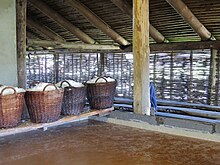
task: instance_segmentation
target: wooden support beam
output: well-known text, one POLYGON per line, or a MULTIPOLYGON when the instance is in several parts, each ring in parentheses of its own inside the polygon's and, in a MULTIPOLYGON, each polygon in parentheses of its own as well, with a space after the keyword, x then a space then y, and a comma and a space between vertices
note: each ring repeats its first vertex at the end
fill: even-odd
POLYGON ((202 40, 207 40, 211 38, 211 34, 204 26, 196 17, 186 5, 182 0, 166 0, 178 13, 182 16, 186 23, 188 23, 196 33, 200 36, 202 40))
MULTIPOLYGON (((126 14, 132 19, 133 14, 132 11, 132 6, 130 6, 126 0, 110 0, 120 9, 121 9, 122 12, 126 14)), ((165 37, 153 26, 150 23, 149 26, 149 32, 150 36, 158 43, 161 43, 165 41, 165 37)))
POLYGON ((150 89, 149 67, 149 56, 150 52, 149 45, 149 0, 133 0, 134 15, 133 22, 134 31, 133 32, 133 42, 134 64, 134 112, 140 114, 145 114, 150 115, 150 92, 149 87, 150 89))
POLYGON ((34 46, 47 47, 60 48, 69 49, 86 50, 120 50, 119 46, 109 45, 90 44, 85 44, 69 42, 62 42, 52 41, 38 40, 28 39, 28 43, 27 41, 28 46, 34 46))
POLYGON ((213 49, 211 49, 210 67, 209 76, 209 82, 207 98, 207 104, 211 105, 213 103, 214 99, 215 84, 216 80, 216 66, 217 50, 213 49))
POLYGON ((53 32, 49 29, 43 25, 34 21, 33 20, 29 18, 28 20, 27 18, 27 25, 30 26, 34 28, 40 32, 47 36, 51 39, 55 41, 63 42, 65 40, 60 36, 58 35, 54 32, 53 32))
POLYGON ((83 4, 77 0, 66 0, 64 1, 68 3, 67 4, 74 8, 81 14, 92 24, 99 29, 104 33, 114 40, 116 42, 120 44, 121 45, 127 45, 130 43, 111 28, 110 26, 99 17, 95 14, 87 7, 83 4))
MULTIPOLYGON (((179 50, 191 50, 208 49, 212 48, 215 49, 220 49, 220 41, 194 41, 192 42, 184 42, 168 43, 154 44, 150 44, 150 50, 153 52, 163 52, 179 50)), ((125 52, 132 52, 132 45, 125 47, 121 47, 121 49, 125 52)))
POLYGON ((46 15, 52 19, 63 27, 69 31, 82 41, 89 44, 94 44, 95 42, 95 40, 94 40, 78 28, 69 21, 63 17, 58 13, 54 10, 52 9, 45 3, 41 0, 29 0, 30 3, 39 10, 46 15))
POLYGON ((17 65, 18 83, 18 87, 26 88, 26 14, 27 4, 27 0, 17 0, 16 3, 16 24, 17 42, 17 65))
POLYGON ((105 53, 100 53, 99 63, 98 72, 98 76, 106 76, 104 75, 105 63, 105 53))

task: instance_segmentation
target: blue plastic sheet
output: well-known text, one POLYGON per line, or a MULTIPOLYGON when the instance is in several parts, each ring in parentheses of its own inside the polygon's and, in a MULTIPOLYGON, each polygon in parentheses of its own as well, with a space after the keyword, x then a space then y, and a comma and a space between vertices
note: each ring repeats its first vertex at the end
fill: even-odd
POLYGON ((150 84, 150 99, 151 107, 153 107, 156 112, 157 110, 157 102, 156 93, 154 87, 154 85, 151 81, 150 84))

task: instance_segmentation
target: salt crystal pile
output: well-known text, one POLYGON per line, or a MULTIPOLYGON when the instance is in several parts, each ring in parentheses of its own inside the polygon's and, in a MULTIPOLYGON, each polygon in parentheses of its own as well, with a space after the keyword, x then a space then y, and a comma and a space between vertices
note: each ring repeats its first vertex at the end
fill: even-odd
MULTIPOLYGON (((8 88, 4 90, 2 95, 7 95, 14 94, 14 90, 10 88, 8 88)), ((26 91, 22 88, 14 87, 13 87, 17 93, 21 93, 26 91)), ((0 94, 4 88, 5 88, 10 86, 0 86, 0 94)))
MULTIPOLYGON (((37 85, 32 88, 28 89, 26 90, 28 91, 43 91, 43 90, 45 87, 46 86, 50 84, 48 83, 38 83, 40 84, 35 84, 37 85)), ((56 90, 55 86, 51 85, 47 87, 46 88, 45 91, 49 91, 56 90)))
POLYGON ((67 81, 67 82, 63 82, 64 83, 60 82, 56 84, 57 87, 60 87, 61 86, 62 88, 69 87, 69 84, 71 85, 72 87, 76 87, 77 88, 77 87, 84 87, 84 85, 81 83, 72 80, 64 80, 67 81), (61 86, 61 83, 62 83, 62 86, 61 86), (68 83, 70 83, 68 84, 68 83), (67 82, 68 82, 68 83, 67 82))
POLYGON ((106 80, 107 80, 107 82, 115 82, 115 79, 109 77, 99 78, 99 77, 96 77, 88 81, 87 81, 88 84, 94 84, 94 83, 106 83, 106 80), (99 80, 96 82, 97 79, 99 80), (107 79, 105 80, 105 79, 107 79))

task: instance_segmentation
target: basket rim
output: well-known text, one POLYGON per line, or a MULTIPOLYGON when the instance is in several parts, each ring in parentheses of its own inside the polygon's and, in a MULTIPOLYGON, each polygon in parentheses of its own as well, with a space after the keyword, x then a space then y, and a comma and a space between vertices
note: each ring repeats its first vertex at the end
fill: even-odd
POLYGON ((117 81, 113 81, 115 82, 108 82, 94 83, 87 83, 86 81, 86 85, 98 85, 111 84, 117 84, 117 81))
POLYGON ((60 88, 58 89, 46 91, 28 91, 28 90, 24 93, 43 93, 56 92, 63 92, 65 90, 62 88, 60 88))
POLYGON ((15 93, 4 95, 0 95, 0 98, 4 97, 8 97, 14 95, 22 95, 26 93, 27 92, 18 92, 20 93, 15 93))
POLYGON ((68 86, 61 89, 70 88, 74 88, 72 89, 76 88, 77 89, 82 88, 86 88, 86 86, 78 87, 70 86, 68 86))

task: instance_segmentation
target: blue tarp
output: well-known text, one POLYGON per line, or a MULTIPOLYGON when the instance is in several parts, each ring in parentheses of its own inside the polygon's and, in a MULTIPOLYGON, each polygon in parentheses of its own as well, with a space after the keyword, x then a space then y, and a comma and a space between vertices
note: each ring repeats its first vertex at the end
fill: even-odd
POLYGON ((152 82, 150 82, 150 97, 151 107, 153 107, 156 112, 157 110, 157 100, 155 91, 154 86, 152 82))

